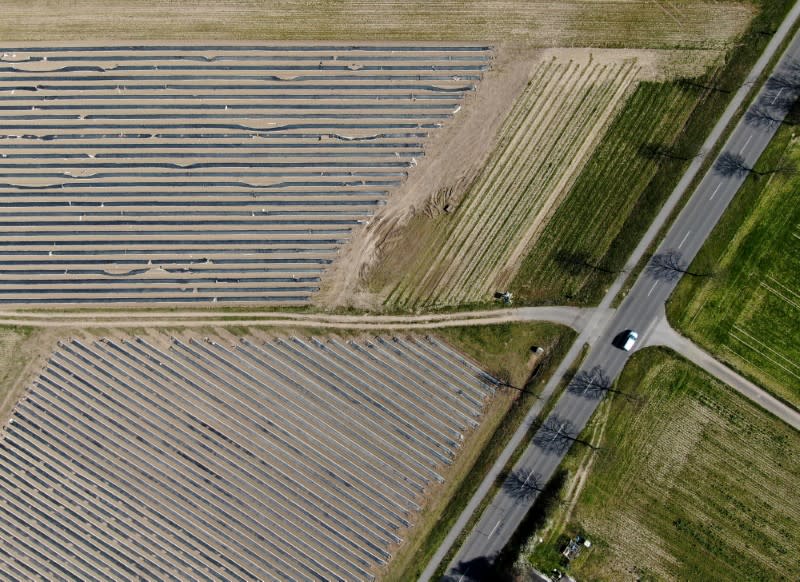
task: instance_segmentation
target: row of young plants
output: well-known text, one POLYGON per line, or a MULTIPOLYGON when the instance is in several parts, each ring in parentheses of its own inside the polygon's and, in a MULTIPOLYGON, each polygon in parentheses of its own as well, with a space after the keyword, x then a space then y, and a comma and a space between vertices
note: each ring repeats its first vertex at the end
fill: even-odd
POLYGON ((587 138, 622 97, 637 71, 634 61, 615 65, 542 63, 504 126, 496 153, 465 195, 463 202, 446 226, 436 232, 436 240, 405 279, 392 291, 388 303, 404 307, 443 306, 489 299, 501 278, 510 256, 540 214, 560 199, 560 192, 581 161, 581 150, 587 148, 587 138))

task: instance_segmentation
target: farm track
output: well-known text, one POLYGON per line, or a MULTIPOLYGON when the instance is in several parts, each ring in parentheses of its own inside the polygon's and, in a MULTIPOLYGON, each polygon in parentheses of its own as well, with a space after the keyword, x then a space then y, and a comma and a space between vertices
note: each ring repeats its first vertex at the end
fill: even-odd
POLYGON ((453 116, 467 92, 473 91, 491 61, 490 49, 480 46, 340 46, 261 46, 79 47, 2 49, 0 74, 0 305, 21 305, 262 303, 303 305, 319 289, 320 278, 359 225, 366 223, 424 154, 426 137, 453 116))
POLYGON ((340 315, 320 313, 196 311, 169 311, 49 312, 0 311, 0 325, 14 325, 35 327, 89 329, 93 328, 178 327, 263 326, 286 327, 361 329, 425 329, 531 321, 548 321, 581 330, 585 327, 595 310, 591 308, 565 307, 524 307, 517 308, 435 314, 411 315, 340 315))
POLYGON ((359 340, 244 337, 231 342, 185 334, 174 337, 152 333, 145 337, 121 335, 61 341, 26 396, 18 403, 0 444, 0 526, 4 539, 0 560, 10 577, 25 578, 204 579, 370 579, 386 560, 419 509, 426 488, 458 452, 464 432, 476 426, 484 405, 499 383, 438 339, 418 337, 377 337, 359 340))
POLYGON ((395 288, 386 302, 407 307, 439 306, 486 299, 509 277, 503 272, 515 269, 509 262, 518 260, 520 244, 527 245, 538 223, 557 205, 587 152, 586 136, 614 110, 636 77, 637 69, 633 61, 612 65, 544 62, 533 75, 529 87, 518 102, 506 123, 495 155, 466 195, 451 224, 444 229, 429 253, 420 260, 418 268, 395 288))

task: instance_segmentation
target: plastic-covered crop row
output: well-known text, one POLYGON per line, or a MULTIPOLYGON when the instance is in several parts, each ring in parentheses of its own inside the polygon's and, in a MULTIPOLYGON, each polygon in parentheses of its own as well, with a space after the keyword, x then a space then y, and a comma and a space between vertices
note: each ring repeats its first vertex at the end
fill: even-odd
POLYGON ((0 304, 50 304, 258 302, 293 304, 306 302, 317 289, 322 272, 355 227, 370 219, 423 153, 428 134, 449 119, 489 65, 491 52, 481 46, 263 46, 16 47, 0 49, 0 261, 15 266, 0 270, 0 304), (259 257, 268 252, 285 262, 298 258, 320 260, 320 270, 311 276, 287 270, 277 277, 256 261, 239 263, 237 269, 208 282, 220 259, 259 257), (56 257, 63 269, 42 271, 33 267, 56 257), (89 282, 80 268, 87 259, 97 266, 89 282), (146 264, 143 269, 127 269, 130 259, 146 264), (180 269, 181 277, 164 275, 180 269))
POLYGON ((122 337, 62 342, 15 411, 0 444, 0 528, 0 567, 11 579, 287 579, 371 580, 422 504, 425 488, 455 456, 466 429, 472 427, 498 382, 437 339, 416 337, 355 340, 307 338, 244 338, 232 343, 205 337, 122 337))

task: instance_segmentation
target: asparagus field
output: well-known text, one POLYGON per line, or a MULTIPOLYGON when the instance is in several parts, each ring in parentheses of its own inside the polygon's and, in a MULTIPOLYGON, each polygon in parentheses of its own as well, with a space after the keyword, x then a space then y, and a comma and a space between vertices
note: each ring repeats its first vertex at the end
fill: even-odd
POLYGON ((242 302, 302 304, 317 290, 320 277, 358 225, 366 223, 422 156, 427 135, 448 120, 491 63, 487 46, 350 45, 156 46, 0 47, 0 304, 108 304, 242 302))
POLYGON ((155 336, 63 340, 14 412, 0 443, 0 569, 12 579, 232 579, 364 580, 373 578, 421 507, 427 484, 441 480, 440 469, 451 463, 467 430, 476 426, 486 401, 499 383, 439 339, 416 337, 357 340, 245 337, 233 342, 197 337, 155 336))
POLYGON ((609 65, 590 61, 585 64, 552 61, 541 63, 507 120, 494 154, 451 217, 445 217, 417 263, 389 295, 387 303, 403 307, 436 307, 486 300, 510 281, 524 253, 571 185, 613 114, 635 80, 637 68, 634 60, 609 65))

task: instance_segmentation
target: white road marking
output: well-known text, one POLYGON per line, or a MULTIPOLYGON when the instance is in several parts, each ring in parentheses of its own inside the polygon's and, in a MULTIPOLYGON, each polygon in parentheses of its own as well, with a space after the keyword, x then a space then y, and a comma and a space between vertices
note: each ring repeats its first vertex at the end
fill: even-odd
POLYGON ((680 249, 684 243, 687 239, 691 231, 687 231, 681 242, 679 244, 677 248, 680 249))
POLYGON ((781 94, 783 90, 781 87, 773 99, 771 103, 772 104, 774 105, 781 94))
POLYGON ((487 537, 488 538, 490 538, 495 532, 499 526, 502 520, 498 520, 497 524, 494 527, 490 533, 487 537))
POLYGON ((647 295, 648 296, 650 296, 654 290, 657 285, 658 285, 658 281, 655 281, 652 286, 647 295))
POLYGON ((747 139, 745 143, 741 149, 740 150, 739 154, 741 155, 744 151, 747 146, 750 142, 753 136, 752 137, 752 133, 747 139))
POLYGON ((721 186, 721 182, 720 182, 715 189, 709 199, 709 200, 713 200, 716 194, 721 186))
POLYGON ((534 470, 532 469, 526 479, 523 485, 527 485, 528 481, 533 474, 534 472, 534 470))

